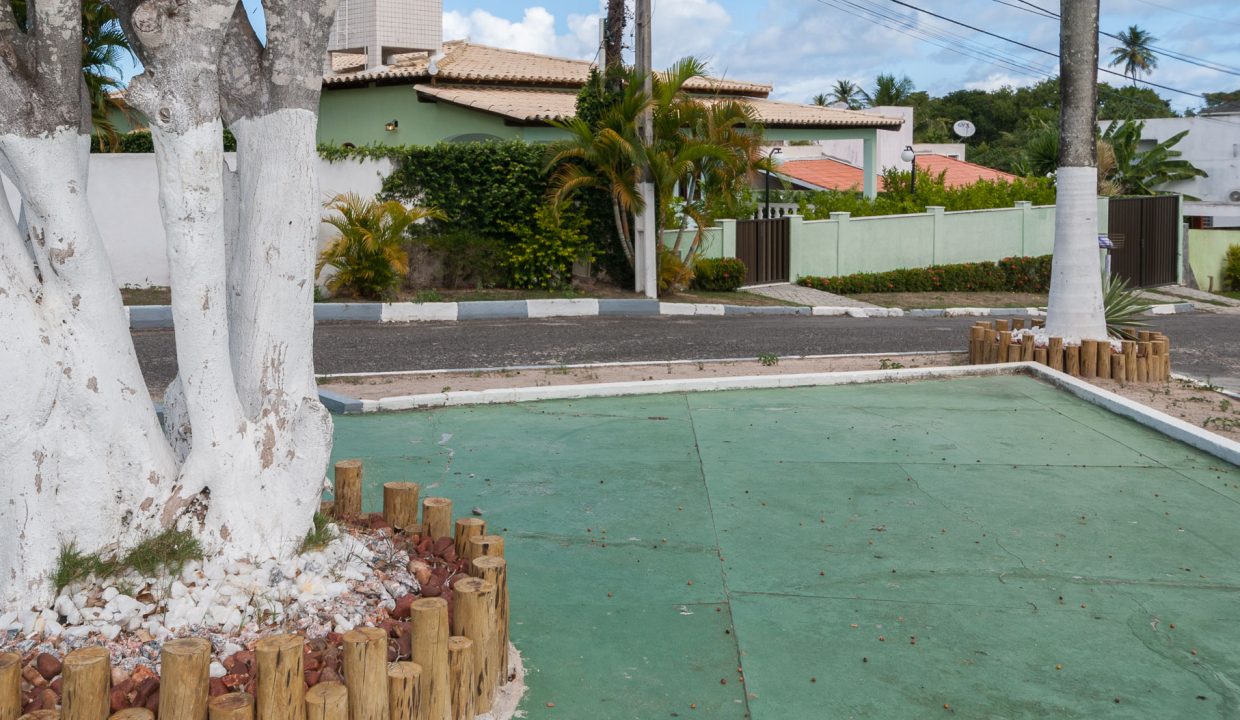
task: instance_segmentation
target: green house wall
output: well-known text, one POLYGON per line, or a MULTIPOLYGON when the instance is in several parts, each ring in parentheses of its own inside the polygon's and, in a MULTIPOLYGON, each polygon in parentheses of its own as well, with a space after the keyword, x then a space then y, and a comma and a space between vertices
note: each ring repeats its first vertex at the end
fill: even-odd
POLYGON ((506 140, 521 139, 533 142, 546 142, 567 137, 567 133, 551 127, 529 127, 506 124, 503 118, 489 113, 441 102, 426 102, 419 100, 416 92, 408 84, 340 89, 325 89, 321 96, 317 141, 322 144, 387 145, 427 145, 467 135, 487 135, 506 140), (384 125, 393 120, 397 120, 398 128, 388 132, 384 125))

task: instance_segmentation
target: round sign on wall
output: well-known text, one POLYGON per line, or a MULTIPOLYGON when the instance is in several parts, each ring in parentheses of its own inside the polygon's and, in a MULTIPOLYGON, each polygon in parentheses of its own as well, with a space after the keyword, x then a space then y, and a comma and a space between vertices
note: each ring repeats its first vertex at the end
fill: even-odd
POLYGON ((967 138, 973 135, 976 129, 974 124, 967 120, 960 120, 953 124, 953 130, 955 134, 962 138, 967 138))

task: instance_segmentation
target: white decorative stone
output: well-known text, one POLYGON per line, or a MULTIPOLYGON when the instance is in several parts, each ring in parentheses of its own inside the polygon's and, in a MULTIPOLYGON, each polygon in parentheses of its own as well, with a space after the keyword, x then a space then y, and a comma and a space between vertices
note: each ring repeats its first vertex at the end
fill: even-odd
POLYGON ((209 668, 209 676, 213 678, 220 678, 227 674, 227 672, 223 665, 218 662, 211 662, 209 668))

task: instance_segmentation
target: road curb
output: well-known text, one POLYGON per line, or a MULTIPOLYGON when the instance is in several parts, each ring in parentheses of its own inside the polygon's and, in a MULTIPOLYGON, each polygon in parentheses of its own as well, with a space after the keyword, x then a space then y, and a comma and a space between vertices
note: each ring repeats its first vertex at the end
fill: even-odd
MULTIPOLYGON (((749 306, 717 304, 671 303, 650 299, 563 299, 416 303, 315 303, 315 322, 374 322, 385 323, 450 322, 461 320, 537 319, 568 317, 734 316, 796 316, 872 318, 909 317, 1045 317, 1045 310, 1038 308, 975 308, 971 307, 905 310, 898 308, 841 306, 749 306)), ((131 329, 164 329, 173 327, 171 307, 166 305, 126 306, 131 329)), ((1153 305, 1146 315, 1170 315, 1195 311, 1192 302, 1153 305)))

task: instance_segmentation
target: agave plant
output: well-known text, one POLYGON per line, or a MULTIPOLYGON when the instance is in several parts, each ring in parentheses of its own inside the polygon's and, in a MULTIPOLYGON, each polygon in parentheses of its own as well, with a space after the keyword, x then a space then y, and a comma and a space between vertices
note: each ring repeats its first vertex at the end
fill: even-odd
POLYGON ((1125 339, 1136 339, 1136 330, 1149 326, 1138 318, 1152 306, 1143 300, 1138 292, 1130 288, 1127 280, 1119 276, 1109 275, 1104 271, 1102 278, 1102 286, 1105 316, 1108 334, 1113 337, 1125 339))
POLYGON ((424 219, 439 216, 434 210, 418 207, 408 207, 396 201, 381 201, 362 197, 353 192, 334 197, 325 207, 335 212, 322 220, 339 230, 339 236, 320 253, 315 274, 330 266, 336 271, 326 282, 327 288, 333 292, 345 291, 366 299, 383 299, 389 296, 408 272, 409 258, 405 247, 406 231, 414 224, 424 219))

